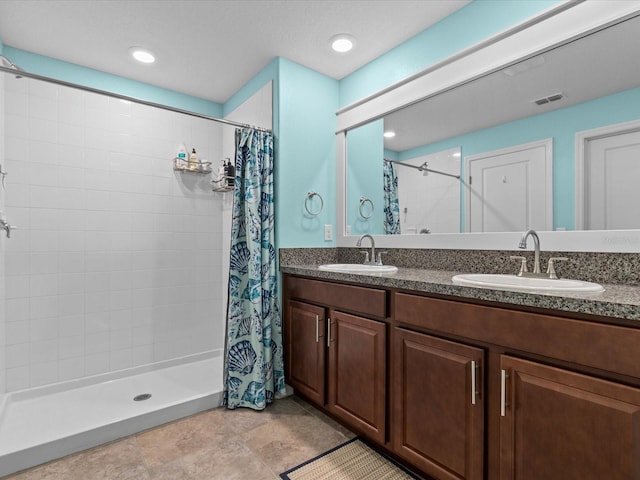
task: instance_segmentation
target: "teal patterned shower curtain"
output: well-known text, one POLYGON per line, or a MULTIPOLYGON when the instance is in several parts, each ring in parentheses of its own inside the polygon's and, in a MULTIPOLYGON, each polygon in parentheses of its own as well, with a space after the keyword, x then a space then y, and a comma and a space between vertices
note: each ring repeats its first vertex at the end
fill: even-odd
POLYGON ((398 179, 396 175, 393 163, 383 160, 383 177, 384 199, 384 207, 383 211, 384 215, 384 234, 400 234, 400 220, 398 194, 398 179))
POLYGON ((228 408, 248 407, 259 411, 274 400, 276 394, 282 394, 285 390, 282 341, 282 323, 277 301, 276 251, 274 244, 274 225, 273 172, 274 166, 272 134, 248 128, 236 129, 236 170, 231 238, 227 332, 225 355, 225 390, 224 401, 228 408))

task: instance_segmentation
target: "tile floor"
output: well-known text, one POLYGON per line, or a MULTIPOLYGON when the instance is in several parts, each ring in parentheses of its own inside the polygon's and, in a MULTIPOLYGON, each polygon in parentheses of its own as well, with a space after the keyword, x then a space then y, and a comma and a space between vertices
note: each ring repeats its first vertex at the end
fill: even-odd
POLYGON ((262 412, 245 409, 229 410, 222 408, 211 410, 152 429, 120 440, 82 452, 6 477, 6 480, 177 480, 235 480, 279 480, 279 474, 317 455, 356 436, 296 396, 277 401, 262 412))

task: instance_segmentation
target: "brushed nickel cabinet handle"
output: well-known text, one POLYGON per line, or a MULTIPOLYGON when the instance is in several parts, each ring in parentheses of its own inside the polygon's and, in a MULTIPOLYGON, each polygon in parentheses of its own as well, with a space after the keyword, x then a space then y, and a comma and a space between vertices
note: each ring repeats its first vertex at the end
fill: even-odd
POLYGON ((319 343, 319 317, 320 316, 316 315, 316 330, 315 335, 316 339, 316 343, 319 343))
POLYGON ((501 393, 500 414, 502 417, 506 416, 506 409, 507 405, 506 400, 506 381, 508 377, 507 373, 503 368, 501 371, 501 393))
POLYGON ((330 347, 331 331, 331 319, 329 318, 327 318, 327 347, 330 347))
POLYGON ((472 405, 476 405, 476 397, 477 393, 476 388, 476 374, 477 366, 476 362, 472 360, 470 365, 471 371, 471 401, 472 405))

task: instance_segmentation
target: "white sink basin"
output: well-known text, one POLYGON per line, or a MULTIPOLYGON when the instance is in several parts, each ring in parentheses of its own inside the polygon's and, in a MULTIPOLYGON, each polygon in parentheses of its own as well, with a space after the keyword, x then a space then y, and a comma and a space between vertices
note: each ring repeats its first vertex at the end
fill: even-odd
POLYGON ((515 275, 497 274, 462 274, 452 277, 452 282, 459 285, 484 288, 492 288, 506 290, 555 293, 567 293, 571 292, 580 293, 592 293, 605 291, 600 284, 585 281, 566 279, 558 279, 519 277, 515 275))
POLYGON ((398 271, 397 267, 389 265, 377 265, 355 264, 325 264, 318 266, 319 270, 349 273, 394 273, 398 271))

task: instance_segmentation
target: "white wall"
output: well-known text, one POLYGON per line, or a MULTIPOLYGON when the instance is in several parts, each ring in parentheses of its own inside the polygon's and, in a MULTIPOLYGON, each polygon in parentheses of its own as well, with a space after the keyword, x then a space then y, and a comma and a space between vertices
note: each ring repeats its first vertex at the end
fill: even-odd
POLYGON ((217 161, 222 155, 222 128, 218 123, 28 79, 6 78, 6 114, 7 216, 19 228, 6 243, 6 390, 10 391, 162 361, 223 347, 221 307, 223 296, 221 274, 223 235, 222 198, 211 191, 208 176, 173 172, 171 163, 180 142, 196 147, 201 157, 217 161))
MULTIPOLYGON (((5 344, 4 339, 6 334, 5 323, 5 289, 5 268, 6 264, 5 257, 5 234, 0 229, 0 307, 0 336, 0 396, 5 392, 5 379, 6 375, 5 366, 5 344)), ((5 168, 4 145, 4 115, 0 114, 0 164, 3 172, 5 168)), ((5 75, 0 75, 0 112, 4 112, 4 89, 5 75)), ((4 215, 5 205, 4 194, 5 196, 4 188, 0 184, 0 217, 4 215)))
MULTIPOLYGON (((401 233, 417 233, 426 228, 432 233, 452 233, 460 231, 460 183, 457 179, 433 173, 425 174, 413 168, 403 167, 395 164, 398 181, 401 233)), ((460 149, 454 149, 419 157, 403 162, 418 166, 428 161, 428 168, 460 176, 460 149), (453 155, 457 152, 458 156, 453 155)))

